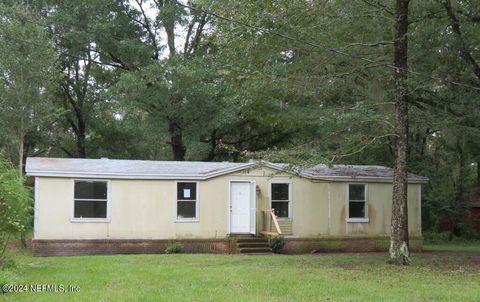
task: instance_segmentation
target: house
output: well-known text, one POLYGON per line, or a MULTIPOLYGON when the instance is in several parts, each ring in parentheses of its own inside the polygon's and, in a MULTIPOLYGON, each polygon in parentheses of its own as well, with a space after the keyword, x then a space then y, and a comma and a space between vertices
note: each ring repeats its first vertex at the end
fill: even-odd
POLYGON ((480 189, 477 188, 477 189, 471 192, 467 197, 467 202, 466 206, 468 210, 467 221, 469 221, 473 229, 477 231, 480 231, 480 189))
MULTIPOLYGON (((188 252, 236 252, 239 246, 253 246, 261 244, 262 238, 281 234, 286 238, 285 252, 292 253, 329 250, 364 251, 388 249, 390 228, 393 169, 381 166, 319 165, 304 169, 262 161, 243 163, 221 162, 190 162, 89 159, 27 158, 26 175, 34 178, 35 190, 33 251, 35 255, 69 255, 107 253, 160 253, 173 241, 182 242, 188 252)), ((413 249, 421 249, 421 185, 429 181, 425 177, 409 174, 408 201, 410 244, 413 249)))

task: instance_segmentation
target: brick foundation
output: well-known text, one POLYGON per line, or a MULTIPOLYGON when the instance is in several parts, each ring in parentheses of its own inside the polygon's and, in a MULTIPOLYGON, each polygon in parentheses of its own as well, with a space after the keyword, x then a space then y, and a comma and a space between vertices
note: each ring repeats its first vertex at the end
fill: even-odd
POLYGON ((165 248, 173 242, 181 242, 184 246, 184 251, 188 253, 229 253, 231 249, 231 244, 229 239, 192 240, 119 240, 115 239, 101 240, 37 240, 33 239, 31 243, 32 252, 34 256, 62 256, 85 255, 114 254, 157 254, 164 253, 165 248))
MULTIPOLYGON (((226 238, 224 239, 190 239, 168 240, 133 240, 129 239, 85 240, 31 240, 31 247, 34 256, 63 256, 86 255, 113 254, 159 254, 164 253, 165 248, 173 242, 179 242, 183 244, 185 253, 237 253, 236 246, 233 240, 226 238)), ((362 252, 387 251, 389 247, 389 237, 355 238, 287 238, 285 246, 282 252, 288 254, 300 254, 315 252, 362 252)), ((410 238, 410 249, 413 251, 421 251, 423 241, 421 237, 410 238)))

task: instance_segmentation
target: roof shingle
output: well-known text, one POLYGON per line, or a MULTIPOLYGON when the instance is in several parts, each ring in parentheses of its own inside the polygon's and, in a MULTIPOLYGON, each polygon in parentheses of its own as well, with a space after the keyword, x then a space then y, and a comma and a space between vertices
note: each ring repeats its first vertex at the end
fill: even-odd
MULTIPOLYGON (((382 166, 344 165, 335 165, 331 166, 320 164, 309 168, 303 169, 279 163, 271 163, 263 161, 254 161, 247 163, 219 162, 173 161, 120 160, 116 159, 88 159, 66 158, 51 158, 31 157, 27 159, 26 168, 27 175, 32 176, 86 177, 96 177, 134 179, 206 179, 262 164, 275 169, 295 173, 307 178, 320 179, 324 178, 345 179, 378 179, 387 181, 393 179, 393 169, 382 166)), ((428 178, 409 173, 409 181, 427 182, 428 178)))

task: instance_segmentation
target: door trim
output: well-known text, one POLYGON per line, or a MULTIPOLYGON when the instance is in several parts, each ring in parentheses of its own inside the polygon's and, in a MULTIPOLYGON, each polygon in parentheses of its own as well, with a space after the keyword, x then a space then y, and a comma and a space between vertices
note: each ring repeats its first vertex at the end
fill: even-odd
POLYGON ((235 180, 229 180, 228 185, 228 202, 227 206, 228 228, 228 235, 235 234, 251 234, 256 235, 256 216, 257 212, 256 191, 256 182, 251 180, 239 180, 233 179, 235 180), (251 198, 250 202, 254 204, 250 206, 250 231, 246 233, 232 233, 231 230, 231 187, 232 183, 250 183, 250 194, 251 198))

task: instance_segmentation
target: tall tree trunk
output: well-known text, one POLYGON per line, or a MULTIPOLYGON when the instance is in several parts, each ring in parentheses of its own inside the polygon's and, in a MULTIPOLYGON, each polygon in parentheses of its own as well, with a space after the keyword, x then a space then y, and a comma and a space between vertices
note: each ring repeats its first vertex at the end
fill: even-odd
POLYGON ((409 248, 408 225, 407 186, 408 188, 407 167, 408 133, 408 95, 407 72, 408 44, 407 36, 408 28, 408 22, 409 0, 396 0, 395 23, 394 57, 395 101, 395 152, 392 205, 391 234, 389 257, 389 263, 407 265, 410 261, 409 248))
POLYGON ((18 157, 19 155, 18 167, 19 175, 22 176, 23 176, 23 171, 24 147, 24 135, 22 134, 19 139, 19 144, 18 157))
POLYGON ((456 186, 456 207, 458 207, 462 206, 463 201, 465 176, 465 155, 463 149, 463 142, 462 144, 463 139, 461 137, 457 137, 456 152, 457 150, 458 160, 458 176, 456 186))
POLYGON ((18 138, 19 142, 18 151, 18 171, 20 176, 23 176, 23 165, 24 145, 24 141, 25 137, 24 128, 24 120, 22 116, 20 119, 20 125, 18 131, 18 138))
POLYGON ((30 150, 34 148, 34 145, 28 143, 28 138, 26 137, 24 137, 24 143, 23 141, 24 148, 23 146, 22 164, 22 174, 25 175, 25 171, 26 161, 29 154, 30 150))
POLYGON ((215 158, 216 154, 217 144, 217 129, 214 129, 211 134, 209 140, 205 140, 205 142, 209 142, 210 144, 210 149, 205 160, 206 161, 211 161, 215 158))
POLYGON ((169 124, 170 141, 169 143, 171 146, 173 155, 173 159, 176 161, 184 161, 185 159, 186 148, 183 142, 183 139, 182 130, 174 121, 170 121, 169 124))
POLYGON ((463 137, 457 136, 456 148, 456 152, 458 157, 457 176, 454 181, 455 193, 455 197, 453 206, 455 215, 451 215, 450 220, 451 218, 452 223, 451 228, 451 232, 456 235, 460 235, 461 230, 458 226, 465 218, 465 214, 463 210, 465 209, 464 199, 465 177, 465 156, 463 148, 463 137))
MULTIPOLYGON (((162 21, 162 24, 165 30, 167 37, 167 43, 170 54, 168 55, 172 58, 175 54, 176 56, 175 37, 175 19, 173 18, 173 14, 168 16, 164 17, 162 21)), ((165 0, 167 1, 159 1, 158 4, 160 10, 165 9, 166 6, 170 6, 177 5, 173 2, 175 1, 171 1, 165 0)))
POLYGON ((477 161, 477 187, 480 188, 480 161, 477 161))
POLYGON ((83 120, 79 118, 78 123, 77 143, 77 149, 78 157, 81 158, 86 158, 86 148, 85 144, 86 136, 86 126, 83 120))

